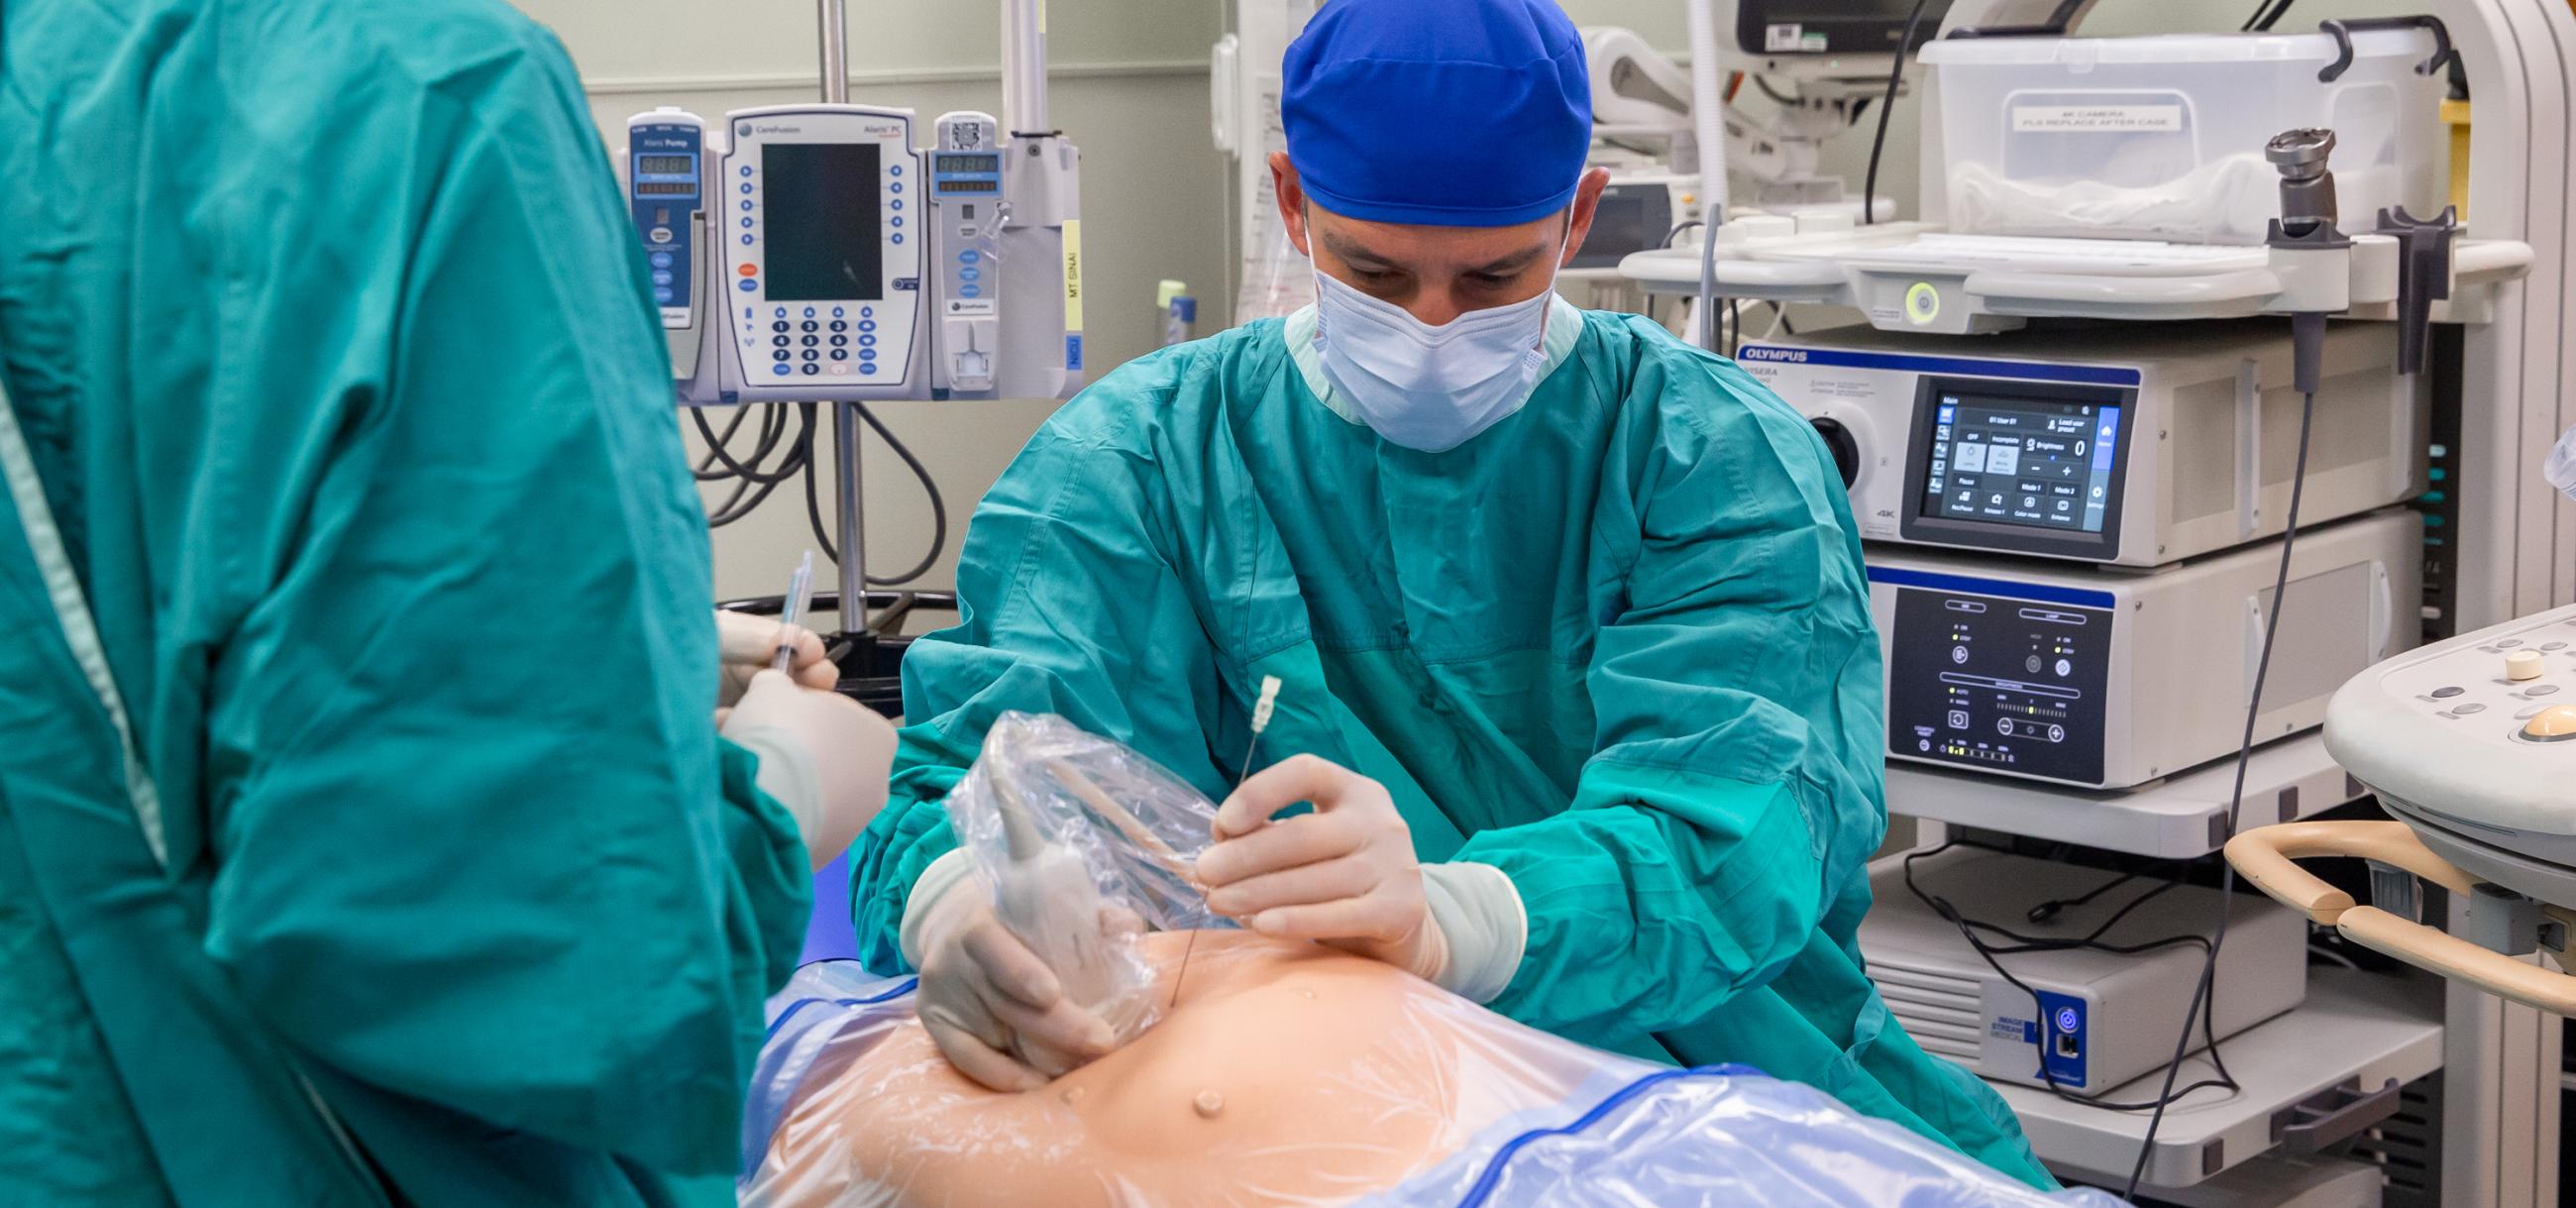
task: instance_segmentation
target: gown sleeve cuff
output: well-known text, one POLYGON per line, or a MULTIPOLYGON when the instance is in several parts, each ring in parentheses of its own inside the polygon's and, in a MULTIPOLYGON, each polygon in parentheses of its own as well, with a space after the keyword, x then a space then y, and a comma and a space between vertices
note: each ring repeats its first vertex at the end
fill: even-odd
POLYGON ((914 968, 919 969, 925 951, 943 920, 957 911, 943 908, 962 893, 970 893, 979 880, 970 854, 963 848, 954 848, 932 861, 915 880, 906 903, 898 935, 899 948, 905 960, 914 968))
POLYGON ((1478 1004, 1490 1002, 1508 986, 1524 955, 1528 932, 1527 916, 1518 889, 1503 870, 1487 864, 1462 862, 1425 865, 1422 871, 1430 916, 1447 943, 1447 961, 1430 980, 1478 1004))
POLYGON ((756 757, 754 786, 780 805, 793 820, 799 836, 809 850, 809 861, 821 861, 810 869, 818 872, 837 852, 827 855, 815 850, 815 838, 822 823, 823 795, 819 771, 803 744, 790 732, 778 726, 730 725, 723 735, 756 757))

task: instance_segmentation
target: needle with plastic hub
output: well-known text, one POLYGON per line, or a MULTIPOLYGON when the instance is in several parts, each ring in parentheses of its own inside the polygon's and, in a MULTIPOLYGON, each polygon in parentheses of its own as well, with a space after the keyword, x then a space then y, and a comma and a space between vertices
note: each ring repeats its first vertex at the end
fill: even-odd
POLYGON ((787 594, 782 598, 781 639, 772 662, 773 668, 784 673, 790 671, 795 653, 795 646, 789 636, 795 626, 801 624, 810 605, 814 557, 814 551, 807 549, 793 574, 787 594))
MULTIPOLYGON (((1264 676, 1257 702, 1250 721, 1250 739, 1237 779, 1238 786, 1247 776, 1258 746, 1259 739, 1272 718, 1281 682, 1277 676, 1264 676)), ((1172 1005, 1176 1007, 1195 940, 1195 928, 1185 946, 1184 953, 1175 977, 1172 1005)))

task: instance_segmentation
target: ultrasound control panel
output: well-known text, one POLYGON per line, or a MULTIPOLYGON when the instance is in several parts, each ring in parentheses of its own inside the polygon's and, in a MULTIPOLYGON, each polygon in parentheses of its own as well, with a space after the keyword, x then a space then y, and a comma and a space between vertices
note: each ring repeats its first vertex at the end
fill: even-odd
MULTIPOLYGON (((1940 575, 1918 575, 1896 581, 1895 623, 1889 636, 1889 740, 1891 753, 1936 763, 2088 784, 2103 780, 2106 699, 2115 611, 2109 595, 2088 599, 2094 593, 2042 590, 2030 599, 1992 593, 1997 585, 1979 580, 1968 586, 1946 582, 1940 575)), ((1873 577, 1887 583, 1892 572, 1873 569, 1873 577)))

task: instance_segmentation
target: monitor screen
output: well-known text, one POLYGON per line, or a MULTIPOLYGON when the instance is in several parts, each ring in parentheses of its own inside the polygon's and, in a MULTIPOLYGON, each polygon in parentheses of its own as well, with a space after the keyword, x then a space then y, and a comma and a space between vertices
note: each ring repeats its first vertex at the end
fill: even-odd
POLYGON ((882 298, 879 145, 868 143, 767 143, 762 148, 766 296, 773 301, 870 300, 882 298))
POLYGON ((1920 510, 1923 518, 2009 525, 2045 531, 2098 534, 2103 531, 2123 424, 2123 406, 2117 402, 1979 392, 1946 383, 1938 392, 1920 510))
POLYGON ((1609 185, 1600 196, 1590 233, 1568 267, 1599 268, 1615 267, 1629 253, 1661 247, 1674 219, 1669 188, 1660 182, 1609 185))
POLYGON ((695 157, 688 155, 656 154, 644 154, 637 157, 635 170, 640 175, 685 175, 693 173, 695 168, 695 157))
MULTIPOLYGON (((1754 56, 1788 53, 1869 54, 1894 51, 1915 0, 1739 0, 1737 38, 1741 51, 1754 56)), ((1938 32, 1952 0, 1926 0, 1909 50, 1918 48, 1938 32)))
POLYGON ((971 173, 998 173, 1000 169, 998 155, 989 153, 943 153, 933 156, 933 170, 940 173, 966 172, 971 173))

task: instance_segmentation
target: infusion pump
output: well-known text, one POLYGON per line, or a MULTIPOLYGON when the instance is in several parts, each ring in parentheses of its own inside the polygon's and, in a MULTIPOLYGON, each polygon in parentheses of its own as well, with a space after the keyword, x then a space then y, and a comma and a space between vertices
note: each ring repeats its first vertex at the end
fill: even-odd
POLYGON ((625 163, 628 197, 672 352, 678 399, 683 405, 974 397, 1069 397, 1082 383, 1084 369, 1078 215, 1078 152, 1058 138, 1037 139, 1020 155, 991 115, 960 111, 936 119, 932 145, 919 147, 913 111, 844 104, 806 104, 739 109, 712 124, 673 108, 631 118, 625 163))

